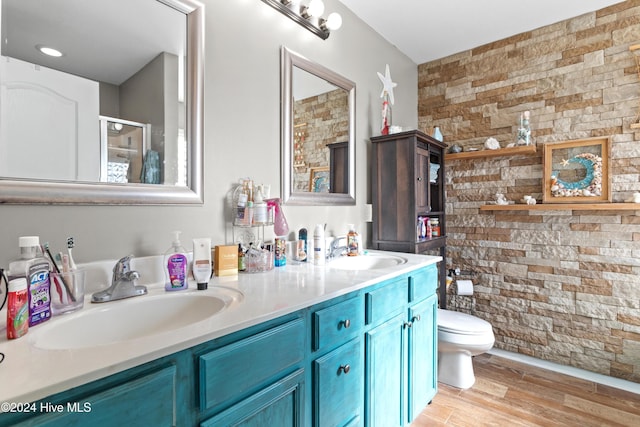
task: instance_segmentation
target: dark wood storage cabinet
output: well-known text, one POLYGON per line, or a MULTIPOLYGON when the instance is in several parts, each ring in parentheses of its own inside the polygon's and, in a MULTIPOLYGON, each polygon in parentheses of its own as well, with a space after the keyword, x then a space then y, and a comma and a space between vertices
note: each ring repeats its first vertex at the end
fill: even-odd
MULTIPOLYGON (((417 130, 375 137, 371 138, 372 146, 372 189, 373 217, 372 244, 374 249, 413 253, 438 250, 444 261, 446 249, 446 225, 444 179, 444 151, 447 145, 417 130), (440 236, 429 239, 418 238, 418 217, 426 216, 439 220, 440 236)), ((446 262, 439 262, 439 284, 440 306, 444 308, 446 304, 446 262)))

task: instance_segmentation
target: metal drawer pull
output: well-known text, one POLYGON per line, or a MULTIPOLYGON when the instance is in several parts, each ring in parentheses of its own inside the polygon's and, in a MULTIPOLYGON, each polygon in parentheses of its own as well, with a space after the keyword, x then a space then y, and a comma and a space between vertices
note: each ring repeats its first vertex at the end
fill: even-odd
POLYGON ((403 325, 403 326, 405 329, 408 328, 412 327, 412 322, 405 322, 403 325))
POLYGON ((341 365, 339 368, 338 373, 343 372, 345 373, 343 374, 348 374, 350 371, 350 365, 348 364, 344 365, 341 365))
POLYGON ((412 319, 412 322, 420 321, 421 319, 420 315, 416 315, 418 316, 414 316, 412 319))
POLYGON ((344 327, 345 328, 349 328, 351 324, 350 320, 348 319, 345 320, 340 322, 344 327))

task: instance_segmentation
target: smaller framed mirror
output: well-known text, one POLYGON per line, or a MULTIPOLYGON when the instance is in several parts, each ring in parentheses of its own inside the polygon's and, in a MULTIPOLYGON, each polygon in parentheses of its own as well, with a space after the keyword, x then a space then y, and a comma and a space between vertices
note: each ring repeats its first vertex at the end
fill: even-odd
POLYGON ((543 203, 575 203, 610 202, 611 198, 609 157, 610 151, 610 138, 605 137, 553 143, 544 144, 544 180, 543 203))
POLYGON ((281 197, 283 204, 298 205, 355 205, 355 83, 321 65, 311 61, 283 46, 281 52, 281 197))

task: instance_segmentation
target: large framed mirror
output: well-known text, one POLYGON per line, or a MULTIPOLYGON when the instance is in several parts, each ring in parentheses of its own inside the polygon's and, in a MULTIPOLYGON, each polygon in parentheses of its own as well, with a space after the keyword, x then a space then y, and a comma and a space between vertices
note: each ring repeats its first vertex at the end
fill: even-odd
POLYGON ((283 46, 281 52, 281 194, 283 203, 294 205, 355 205, 355 83, 283 46))
POLYGON ((204 6, 195 0, 57 0, 1 0, 0 110, 0 203, 95 204, 133 205, 142 204, 203 204, 203 114, 204 6), (46 48, 57 49, 46 54, 46 48))

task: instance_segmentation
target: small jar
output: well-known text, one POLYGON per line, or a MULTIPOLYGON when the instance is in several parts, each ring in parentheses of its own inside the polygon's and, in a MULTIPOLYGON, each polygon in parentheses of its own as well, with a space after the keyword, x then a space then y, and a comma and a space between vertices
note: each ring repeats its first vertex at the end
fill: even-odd
POLYGON ((431 218, 432 237, 440 237, 441 235, 441 231, 438 218, 431 218))

